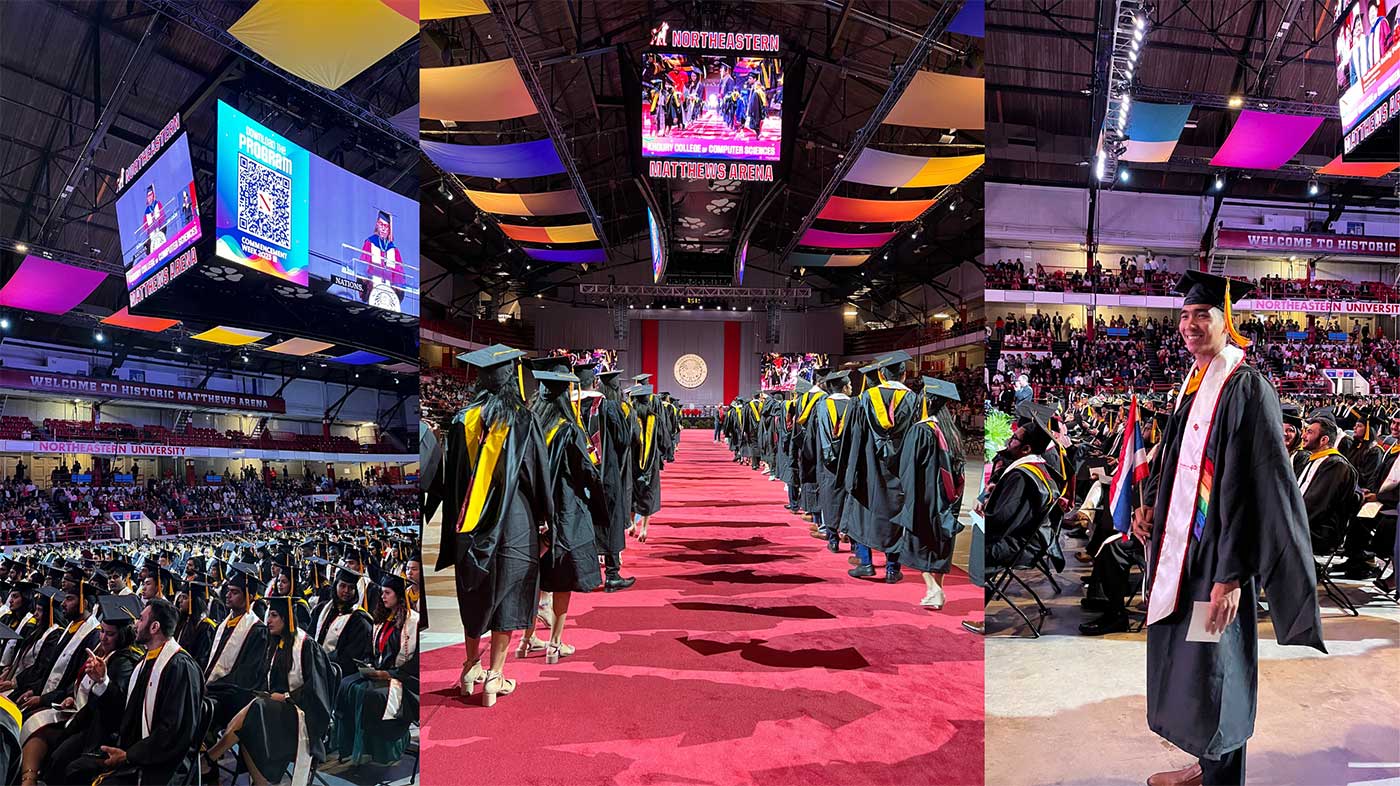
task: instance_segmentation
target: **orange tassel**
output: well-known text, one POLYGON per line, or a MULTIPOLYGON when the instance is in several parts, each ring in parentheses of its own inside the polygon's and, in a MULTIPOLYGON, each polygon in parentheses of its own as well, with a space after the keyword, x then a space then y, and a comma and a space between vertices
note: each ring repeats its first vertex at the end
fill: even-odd
POLYGON ((1225 328, 1228 335, 1232 339, 1242 348, 1247 348, 1252 345, 1252 342, 1241 335, 1234 326, 1231 303, 1230 286, 1230 282, 1227 277, 1226 289, 1224 303, 1224 312, 1225 328))

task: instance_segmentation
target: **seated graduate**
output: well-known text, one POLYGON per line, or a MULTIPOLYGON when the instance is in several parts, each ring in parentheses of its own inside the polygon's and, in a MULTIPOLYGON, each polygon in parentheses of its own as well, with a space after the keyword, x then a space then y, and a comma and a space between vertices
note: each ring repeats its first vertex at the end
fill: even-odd
MULTIPOLYGON (((0 696, 0 776, 4 783, 14 783, 18 780, 21 763, 19 740, 19 730, 21 723, 21 713, 11 700, 4 696, 0 696)), ((7 626, 0 630, 0 641, 9 641, 5 637, 6 633, 14 634, 7 626)))
POLYGON ((8 667, 12 665, 24 640, 38 628, 38 616, 35 609, 35 592, 38 587, 32 582, 20 578, 10 582, 10 588, 4 615, 0 615, 0 625, 4 625, 14 633, 14 637, 0 644, 0 668, 8 667))
POLYGON ((315 609, 309 630, 317 643, 321 645, 340 668, 342 677, 356 673, 356 662, 371 659, 371 634, 374 624, 369 614, 360 607, 359 589, 361 575, 348 569, 340 569, 337 574, 333 595, 315 609))
POLYGON ((305 786, 309 781, 313 764, 325 761, 324 737, 330 721, 332 693, 330 660, 325 651, 296 622, 295 608, 299 599, 287 596, 267 597, 268 671, 253 700, 232 719, 220 740, 205 753, 207 761, 212 764, 235 744, 255 786, 265 786, 272 781, 285 782, 286 771, 291 770, 290 786, 305 786))
POLYGON ((147 603, 136 623, 136 644, 145 649, 145 654, 129 682, 124 701, 120 724, 114 744, 101 744, 97 750, 106 757, 82 756, 70 765, 66 783, 90 783, 100 776, 104 786, 171 784, 186 782, 188 761, 199 741, 195 739, 203 695, 200 668, 172 636, 178 612, 170 601, 158 598, 147 603))
POLYGON ((46 708, 28 718, 23 729, 23 751, 22 786, 32 786, 41 778, 46 783, 64 783, 70 765, 84 753, 96 751, 100 745, 113 743, 119 730, 130 676, 144 657, 145 651, 135 645, 135 620, 139 617, 140 604, 134 595, 119 596, 108 594, 97 599, 101 626, 98 648, 84 653, 83 675, 70 695, 59 704, 60 709, 46 708))
POLYGON ((1051 469, 1046 466, 1044 455, 1051 444, 1053 411, 1045 405, 1024 404, 1019 408, 1025 412, 1024 423, 1017 428, 1003 452, 1005 468, 996 479, 984 506, 986 529, 985 559, 988 568, 1007 566, 1027 542, 1035 537, 1060 496, 1051 469))
MULTIPOLYGON (((23 675, 35 668, 36 664, 51 664, 56 654, 56 644, 62 633, 61 591, 50 587, 40 587, 34 594, 34 611, 36 618, 28 634, 19 640, 13 662, 0 672, 0 695, 7 695, 12 692, 23 675)), ((47 674, 47 665, 39 667, 47 674)))
POLYGON ((375 578, 381 589, 372 637, 373 647, 369 662, 343 678, 336 699, 334 743, 341 757, 358 763, 365 759, 382 764, 392 763, 401 757, 409 740, 409 726, 418 716, 419 699, 418 616, 406 603, 406 582, 400 575, 382 572, 375 578))
POLYGON ((176 594, 175 604, 179 611, 174 637, 202 668, 207 668, 217 625, 209 616, 209 596, 210 586, 206 581, 188 580, 181 591, 176 594))
POLYGON ((47 666, 46 669, 31 668, 17 681, 12 697, 26 717, 38 710, 60 702, 67 696, 79 678, 88 650, 98 647, 99 625, 94 615, 90 614, 95 595, 94 589, 82 579, 75 581, 65 579, 63 594, 63 614, 68 623, 52 643, 49 661, 36 661, 36 666, 47 666))
POLYGON ((1311 413, 1303 433, 1302 448, 1309 453, 1307 462, 1297 477, 1307 514, 1314 556, 1324 556, 1341 546, 1347 523, 1360 507, 1362 495, 1359 487, 1357 470, 1332 444, 1338 430, 1338 424, 1331 410, 1325 409, 1311 413))
POLYGON ((296 580, 296 573, 291 570, 289 563, 285 561, 278 564, 279 570, 270 587, 271 596, 292 598, 292 605, 298 630, 306 630, 310 628, 310 608, 296 580))
POLYGON ((244 563, 232 563, 224 590, 225 601, 229 609, 229 616, 220 623, 215 631, 209 663, 204 668, 206 690, 216 703, 211 733, 221 732, 232 717, 253 699, 252 693, 266 678, 267 630, 262 620, 250 607, 260 590, 255 568, 244 563))

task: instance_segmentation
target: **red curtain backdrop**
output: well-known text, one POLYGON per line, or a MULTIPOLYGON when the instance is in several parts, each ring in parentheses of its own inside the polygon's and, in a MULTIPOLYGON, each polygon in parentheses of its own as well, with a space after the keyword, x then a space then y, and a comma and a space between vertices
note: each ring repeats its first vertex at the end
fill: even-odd
POLYGON ((658 334, 659 322, 655 320, 641 320, 641 361, 642 367, 640 373, 651 374, 652 378, 648 383, 654 385, 661 385, 658 369, 658 334))
POLYGON ((741 323, 732 321, 724 322, 723 359, 723 403, 731 403, 739 393, 740 370, 740 357, 741 323))

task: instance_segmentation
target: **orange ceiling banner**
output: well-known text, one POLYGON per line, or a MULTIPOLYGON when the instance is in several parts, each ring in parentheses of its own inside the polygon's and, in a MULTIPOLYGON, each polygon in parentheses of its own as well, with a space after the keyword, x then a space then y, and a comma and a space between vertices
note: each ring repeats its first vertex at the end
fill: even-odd
POLYGON ((335 344, 295 337, 267 347, 266 351, 287 355, 303 357, 331 349, 335 344))
POLYGON ((420 113, 422 118, 467 122, 499 121, 534 115, 538 112, 524 84, 514 60, 510 58, 467 65, 420 69, 420 113))
POLYGON ((1316 172, 1319 175, 1361 177, 1366 178, 1378 178, 1383 177, 1400 167, 1400 162, 1346 162, 1340 155, 1316 172))
POLYGON ((884 124, 935 128, 950 128, 980 130, 985 129, 984 79, 924 71, 920 71, 915 76, 897 103, 884 120, 884 124))
POLYGON ((592 242, 598 239, 592 225, 586 224, 552 227, 537 227, 503 224, 499 224, 502 231, 512 239, 526 242, 547 243, 569 243, 592 242))
POLYGON ((227 30, 231 35, 278 67, 300 78, 331 90, 337 89, 406 42, 419 34, 418 20, 408 18, 381 0, 337 0, 333 5, 302 0, 259 0, 227 30))
POLYGON ((934 204, 936 199, 918 200, 880 200, 862 199, 832 196, 817 217, 823 219, 851 222, 899 222, 913 220, 934 204))
POLYGON ((535 193, 511 194, 478 191, 467 189, 467 197, 483 212, 495 214, 527 216, 540 216, 563 215, 583 212, 582 206, 573 190, 565 190, 535 193))
POLYGON ((99 321, 105 324, 130 329, 148 332, 161 332, 179 324, 179 320, 133 315, 129 313, 128 307, 124 306, 118 311, 99 321))

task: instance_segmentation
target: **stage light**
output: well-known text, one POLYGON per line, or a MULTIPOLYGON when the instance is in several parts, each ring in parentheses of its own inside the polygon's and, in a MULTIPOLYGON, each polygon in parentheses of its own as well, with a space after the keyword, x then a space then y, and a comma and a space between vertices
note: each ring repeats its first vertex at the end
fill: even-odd
POLYGON ((1223 177, 1217 174, 1214 179, 1212 188, 1216 191, 1223 189, 1224 183, 1223 177))
POLYGON ((629 303, 628 306, 629 310, 635 309, 635 305, 629 303))
POLYGON ((183 351, 181 346, 177 344, 174 348, 175 353, 180 354, 182 354, 183 351))
POLYGON ((1129 54, 1129 60, 1130 64, 1135 64, 1138 56, 1138 49, 1136 45, 1135 45, 1132 50, 1129 54))
POLYGON ((10 320, 6 317, 0 317, 0 330, 8 330, 10 327, 10 320))
POLYGON ((354 375, 354 378, 358 379, 359 377, 360 379, 360 375, 357 371, 354 375))
POLYGON ((1136 30, 1140 33, 1144 30, 1145 26, 1145 21, 1143 16, 1139 16, 1135 18, 1135 26, 1136 30))
POLYGON ((1127 183, 1130 179, 1130 175, 1129 171, 1125 168, 1120 170, 1119 174, 1119 178, 1121 182, 1127 183))
POLYGON ((751 305, 746 308, 747 311, 752 311, 752 307, 751 305))
POLYGON ((15 250, 19 253, 24 253, 28 252, 29 248, 26 244, 21 242, 15 245, 15 250))
POLYGON ((1104 180, 1106 173, 1106 153, 1101 149, 1097 152, 1095 167, 1095 178, 1100 181, 1104 180))
POLYGON ((94 340, 98 343, 103 343, 105 340, 105 336, 102 331, 94 331, 94 340))
POLYGON ((307 368, 305 365, 301 365, 300 370, 304 372, 305 370, 306 372, 307 368))
POLYGON ((1233 109, 1242 107, 1244 102, 1243 97, 1236 95, 1230 97, 1228 101, 1228 107, 1233 109))
POLYGON ((1143 36, 1143 31, 1139 20, 1138 26, 1136 31, 1134 34, 1134 42, 1139 44, 1142 40, 1143 36))
POLYGON ((1309 179, 1307 187, 1309 196, 1317 196, 1320 190, 1318 181, 1315 179, 1309 179))

